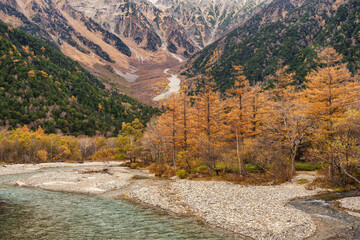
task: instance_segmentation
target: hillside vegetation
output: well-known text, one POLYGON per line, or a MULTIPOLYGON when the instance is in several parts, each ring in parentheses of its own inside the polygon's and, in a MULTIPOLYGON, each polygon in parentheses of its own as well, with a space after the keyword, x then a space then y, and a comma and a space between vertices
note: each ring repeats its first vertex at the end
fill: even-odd
POLYGON ((145 106, 129 96, 105 90, 104 85, 89 73, 84 70, 78 63, 63 55, 55 45, 27 34, 21 30, 15 29, 3 23, 0 24, 0 125, 9 129, 25 125, 33 129, 40 126, 48 133, 60 133, 78 135, 93 135, 100 133, 107 135, 117 134, 123 122, 130 122, 137 118, 145 124, 157 110, 153 107, 145 106))
POLYGON ((288 72, 297 72, 293 80, 300 85, 305 79, 306 74, 317 66, 314 60, 317 56, 316 49, 330 45, 344 56, 344 61, 349 63, 348 68, 353 72, 357 71, 359 67, 360 45, 360 1, 342 1, 347 3, 340 5, 338 1, 330 0, 306 1, 299 7, 293 5, 292 1, 280 1, 276 0, 240 27, 195 55, 184 73, 192 77, 201 74, 212 75, 222 91, 234 85, 234 75, 233 66, 242 65, 246 76, 252 84, 271 80, 279 64, 285 62, 289 67, 288 72))

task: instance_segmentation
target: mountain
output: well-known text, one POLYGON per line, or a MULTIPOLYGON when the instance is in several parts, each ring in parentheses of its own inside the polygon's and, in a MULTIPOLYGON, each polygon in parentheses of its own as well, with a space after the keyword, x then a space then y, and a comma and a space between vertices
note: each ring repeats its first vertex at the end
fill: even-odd
POLYGON ((31 128, 43 127, 47 133, 60 132, 66 134, 79 135, 83 134, 90 135, 100 134, 111 135, 116 135, 124 122, 130 122, 137 118, 145 123, 158 111, 154 108, 149 107, 126 95, 108 91, 102 83, 84 69, 76 62, 63 55, 54 43, 41 40, 22 31, 0 22, 0 126, 14 128, 20 125, 27 125, 31 128))
POLYGON ((159 81, 165 81, 168 76, 163 71, 168 68, 176 70, 178 66, 182 65, 184 60, 235 27, 241 24, 267 4, 271 0, 247 0, 227 1, 223 0, 201 1, 201 5, 195 0, 162 0, 156 1, 134 0, 0 0, 0 20, 40 37, 55 42, 64 54, 77 61, 104 83, 107 89, 116 89, 121 90, 146 102, 150 102, 154 93, 151 87, 159 81))
POLYGON ((281 61, 290 66, 289 71, 296 71, 296 80, 301 83, 308 71, 317 66, 313 60, 316 56, 316 49, 322 46, 331 45, 338 51, 344 55, 353 71, 359 66, 359 31, 360 27, 359 18, 359 1, 337 0, 319 0, 315 1, 309 0, 298 1, 282 0, 275 0, 251 18, 247 22, 193 56, 184 71, 187 76, 194 76, 202 74, 212 75, 222 90, 232 86, 233 82, 232 73, 232 67, 236 65, 243 65, 245 74, 252 83, 263 81, 269 80, 281 61))
POLYGON ((128 1, 106 0, 69 0, 69 4, 75 9, 82 12, 88 17, 93 19, 106 29, 122 37, 131 38, 138 44, 144 48, 150 50, 155 51, 163 46, 171 52, 185 56, 193 53, 200 48, 202 48, 234 27, 242 23, 258 9, 265 5, 270 0, 256 0, 252 1, 244 0, 229 1, 223 0, 204 0, 199 2, 192 0, 160 0, 156 1, 136 0, 128 1))
POLYGON ((227 33, 235 27, 240 25, 250 18, 254 13, 272 1, 268 0, 232 0, 234 1, 224 0, 160 0, 155 1, 155 5, 161 9, 167 14, 171 16, 180 23, 181 23, 186 32, 195 43, 201 48, 213 42, 213 41, 227 33))
POLYGON ((131 39, 137 46, 146 50, 154 52, 162 48, 172 53, 187 56, 198 50, 181 25, 174 19, 170 16, 166 15, 159 9, 154 6, 151 2, 145 1, 133 1, 99 0, 95 1, 91 0, 80 1, 76 0, 69 0, 69 4, 78 11, 97 22, 107 30, 123 38, 131 39))

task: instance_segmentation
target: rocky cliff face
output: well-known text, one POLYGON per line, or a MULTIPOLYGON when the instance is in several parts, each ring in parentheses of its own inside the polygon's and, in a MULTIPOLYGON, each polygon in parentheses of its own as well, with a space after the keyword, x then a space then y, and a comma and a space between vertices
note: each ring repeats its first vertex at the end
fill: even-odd
POLYGON ((195 43, 201 48, 211 43, 235 27, 241 25, 259 10, 271 2, 271 0, 232 0, 234 1, 224 0, 159 0, 155 2, 155 6, 156 6, 163 10, 166 14, 170 15, 182 24, 188 34, 195 43))
POLYGON ((153 51, 163 48, 180 55, 186 56, 207 45, 223 35, 233 28, 243 23, 259 9, 270 2, 270 0, 237 0, 233 1, 219 0, 207 0, 203 1, 187 0, 154 0, 150 1, 144 0, 124 0, 120 1, 114 0, 69 0, 69 4, 75 9, 82 12, 87 16, 93 19, 108 30, 124 37, 133 39, 139 46, 145 49, 153 51))
POLYGON ((88 54, 92 52, 104 60, 112 63, 113 61, 107 52, 102 49, 99 45, 84 35, 84 33, 74 28, 71 23, 72 20, 77 21, 86 26, 87 30, 98 34, 104 41, 115 47, 118 51, 127 56, 131 56, 130 50, 120 38, 104 29, 98 24, 85 16, 79 12, 77 12, 70 8, 65 1, 57 1, 57 2, 42 0, 0 0, 0 8, 3 13, 7 15, 7 22, 11 23, 15 23, 24 29, 35 35, 39 35, 42 37, 49 38, 61 45, 65 42, 82 52, 88 54), (65 15, 68 14, 73 18, 70 21, 65 15))
POLYGON ((172 53, 178 54, 184 56, 194 53, 198 49, 185 30, 178 21, 158 8, 154 6, 151 2, 134 0, 132 1, 125 0, 121 1, 113 0, 69 0, 69 4, 75 9, 83 13, 109 31, 114 33, 120 37, 130 39, 137 44, 137 46, 143 49, 154 52, 160 49, 165 49, 172 53))

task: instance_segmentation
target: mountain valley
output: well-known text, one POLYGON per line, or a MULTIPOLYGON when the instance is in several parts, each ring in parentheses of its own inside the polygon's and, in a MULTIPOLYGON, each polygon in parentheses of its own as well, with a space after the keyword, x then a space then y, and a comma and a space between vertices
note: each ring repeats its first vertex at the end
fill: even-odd
POLYGON ((40 37, 51 40, 58 44, 64 54, 75 60, 101 80, 108 89, 113 89, 136 97, 146 103, 150 103, 154 95, 154 85, 160 82, 166 83, 167 75, 162 72, 169 67, 174 74, 187 58, 235 27, 243 23, 268 3, 268 0, 245 1, 247 0, 229 1, 220 0, 212 1, 201 1, 200 5, 195 1, 186 0, 176 1, 169 1, 161 0, 157 1, 133 0, 120 1, 88 0, 84 1, 70 0, 0 0, 0 20, 40 37))

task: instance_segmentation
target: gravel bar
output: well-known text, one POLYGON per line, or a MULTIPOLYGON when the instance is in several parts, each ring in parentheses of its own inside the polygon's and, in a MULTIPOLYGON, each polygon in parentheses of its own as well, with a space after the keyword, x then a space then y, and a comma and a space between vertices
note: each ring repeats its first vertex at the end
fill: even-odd
POLYGON ((55 163, 51 163, 29 164, 16 164, 0 165, 0 176, 3 175, 19 174, 24 173, 35 172, 43 169, 56 168, 77 167, 85 167, 98 166, 119 165, 119 162, 92 162, 76 163, 72 163, 59 162, 55 163))
POLYGON ((338 200, 338 203, 339 201, 341 207, 347 209, 347 213, 353 216, 360 218, 360 197, 348 197, 350 198, 346 198, 338 200))
POLYGON ((339 200, 339 201, 341 205, 341 207, 346 208, 352 210, 356 210, 360 211, 360 197, 348 197, 350 198, 346 198, 339 200))
POLYGON ((316 230, 316 226, 309 215, 290 206, 287 206, 288 201, 294 198, 312 195, 317 193, 317 191, 306 190, 303 185, 299 185, 295 183, 287 183, 276 186, 243 186, 225 182, 203 181, 177 180, 166 185, 156 186, 144 186, 141 188, 133 189, 129 196, 151 205, 180 214, 192 214, 202 218, 207 222, 213 225, 244 235, 257 239, 304 239, 314 234, 316 230))

